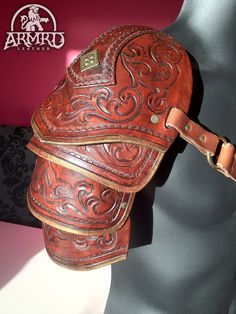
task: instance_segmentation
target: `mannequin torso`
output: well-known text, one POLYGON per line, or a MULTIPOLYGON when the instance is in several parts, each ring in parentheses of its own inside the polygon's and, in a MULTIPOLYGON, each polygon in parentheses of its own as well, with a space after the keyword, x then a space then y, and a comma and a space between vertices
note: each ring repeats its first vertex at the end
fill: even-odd
MULTIPOLYGON (((156 189, 153 210, 153 232, 151 245, 131 250, 128 261, 113 267, 113 277, 111 293, 105 313, 168 314, 223 314, 236 312, 232 301, 236 286, 236 218, 235 214, 236 204, 236 186, 234 182, 210 168, 205 158, 193 147, 178 140, 168 153, 152 184, 156 189)), ((190 118, 201 123, 215 133, 229 138, 232 143, 236 143, 235 121, 236 115, 236 90, 235 86, 236 76, 236 37, 234 32, 236 25, 236 3, 232 0, 218 1, 210 0, 201 4, 196 0, 186 0, 175 24, 164 31, 175 37, 186 49, 192 57, 194 84, 194 91, 191 105, 190 118)), ((150 200, 154 196, 150 190, 142 197, 150 200)), ((145 199, 140 206, 145 206, 145 199)))

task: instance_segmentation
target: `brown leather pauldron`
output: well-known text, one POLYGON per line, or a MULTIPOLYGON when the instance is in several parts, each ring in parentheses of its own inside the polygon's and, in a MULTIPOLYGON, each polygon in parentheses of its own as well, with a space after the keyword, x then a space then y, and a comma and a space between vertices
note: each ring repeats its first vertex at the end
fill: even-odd
POLYGON ((70 64, 65 76, 34 114, 32 120, 34 135, 28 146, 38 157, 27 194, 29 210, 43 222, 44 237, 47 251, 52 259, 61 265, 75 269, 84 270, 98 267, 125 259, 128 252, 130 232, 130 220, 129 215, 135 194, 148 183, 156 171, 165 153, 178 135, 193 145, 208 158, 209 163, 217 170, 236 181, 236 156, 234 146, 218 136, 210 132, 191 120, 187 117, 192 91, 192 76, 191 65, 186 51, 171 36, 151 28, 138 26, 123 26, 112 29, 100 36, 70 64), (215 156, 220 145, 220 153, 215 156))

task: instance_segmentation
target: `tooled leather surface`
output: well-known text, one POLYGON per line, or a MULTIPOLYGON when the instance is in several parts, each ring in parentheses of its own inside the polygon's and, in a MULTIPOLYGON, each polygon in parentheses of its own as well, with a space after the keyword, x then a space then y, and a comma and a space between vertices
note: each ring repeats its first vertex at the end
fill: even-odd
POLYGON ((146 27, 134 26, 123 26, 111 30, 98 37, 82 54, 98 49, 100 64, 84 71, 80 72, 80 55, 75 59, 68 69, 66 75, 34 114, 31 120, 35 135, 28 147, 39 156, 28 192, 28 202, 32 212, 44 222, 44 232, 46 248, 51 258, 59 264, 78 269, 87 269, 124 259, 128 250, 130 224, 128 216, 134 196, 133 192, 143 187, 151 178, 157 168, 164 153, 172 143, 177 135, 177 131, 168 129, 164 124, 171 107, 178 107, 187 113, 189 106, 192 87, 191 66, 186 52, 173 38, 166 34, 146 27))
POLYGON ((151 148, 135 144, 127 143, 109 143, 79 146, 73 145, 57 145, 53 144, 49 145, 41 142, 35 137, 33 137, 28 145, 30 149, 40 156, 49 160, 57 157, 62 164, 69 169, 73 166, 73 170, 85 173, 85 175, 105 184, 122 191, 136 191, 141 189, 150 179, 155 172, 163 155, 159 152, 151 148))
POLYGON ((90 50, 96 46, 102 55, 104 46, 108 57, 112 51, 114 57, 110 60, 101 58, 101 65, 79 73, 79 58, 72 64, 64 78, 36 112, 33 118, 33 128, 43 141, 57 143, 73 143, 77 144, 115 141, 120 142, 122 138, 126 142, 135 142, 164 150, 170 146, 178 133, 174 130, 168 130, 165 126, 165 119, 171 106, 179 107, 187 113, 192 89, 191 67, 186 52, 173 38, 163 33, 153 30, 140 28, 141 34, 137 33, 138 27, 129 26, 129 31, 121 35, 122 28, 109 31, 105 37, 97 40, 96 45, 92 45, 90 50), (115 82, 110 81, 106 84, 96 81, 96 71, 100 71, 104 66, 111 70, 115 78, 115 82), (69 76, 71 66, 82 81, 83 80, 93 78, 94 82, 81 87, 69 76), (114 48, 116 42, 118 42, 124 37, 125 46, 118 49, 114 48), (150 123, 153 114, 157 115, 159 120, 157 124, 150 123), (110 42, 104 43, 107 35, 110 42))
POLYGON ((111 230, 121 228, 126 221, 132 205, 134 195, 118 191, 105 186, 69 169, 60 166, 44 159, 38 157, 28 190, 28 203, 31 210, 35 213, 39 215, 42 220, 54 225, 56 224, 58 228, 69 230, 73 233, 86 234, 93 234, 100 232, 103 234, 111 232, 111 230))
POLYGON ((133 38, 141 35, 147 32, 154 32, 155 30, 149 27, 144 26, 132 25, 122 25, 124 26, 115 27, 102 34, 97 38, 84 50, 81 53, 70 65, 67 70, 67 74, 73 85, 80 86, 86 86, 106 84, 115 84, 116 80, 115 75, 115 65, 117 56, 122 48, 129 40, 133 38), (88 72, 80 72, 80 56, 94 49, 99 49, 100 66, 94 68, 88 72))
POLYGON ((57 229, 47 224, 43 224, 44 238, 47 251, 52 260, 59 264, 73 269, 82 270, 87 270, 99 267, 125 259, 127 255, 128 251, 130 232, 130 219, 129 217, 123 227, 109 234, 105 234, 98 233, 95 235, 77 235, 68 233, 57 229))

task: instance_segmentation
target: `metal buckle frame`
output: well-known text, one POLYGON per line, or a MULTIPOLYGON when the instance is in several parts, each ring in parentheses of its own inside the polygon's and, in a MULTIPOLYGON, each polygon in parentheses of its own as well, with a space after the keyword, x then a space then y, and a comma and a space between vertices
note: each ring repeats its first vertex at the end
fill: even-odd
MULTIPOLYGON (((213 169, 218 170, 221 168, 218 166, 217 165, 214 161, 213 159, 215 156, 214 154, 213 156, 209 153, 211 152, 207 152, 207 160, 209 164, 213 169)), ((227 145, 229 143, 223 136, 219 136, 219 139, 224 143, 221 145, 227 145)))

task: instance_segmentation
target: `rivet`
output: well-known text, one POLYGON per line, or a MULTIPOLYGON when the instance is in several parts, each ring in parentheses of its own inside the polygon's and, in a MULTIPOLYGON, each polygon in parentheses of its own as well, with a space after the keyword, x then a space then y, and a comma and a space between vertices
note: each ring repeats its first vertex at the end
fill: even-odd
POLYGON ((159 116, 157 115, 152 115, 151 118, 151 122, 155 124, 159 122, 159 116))
POLYGON ((189 132, 190 130, 191 132, 191 126, 188 124, 185 125, 185 130, 189 132))
POLYGON ((122 202, 121 204, 121 208, 125 209, 128 205, 126 202, 122 202))
POLYGON ((200 135, 199 138, 200 141, 203 142, 205 141, 205 136, 204 135, 200 135))

